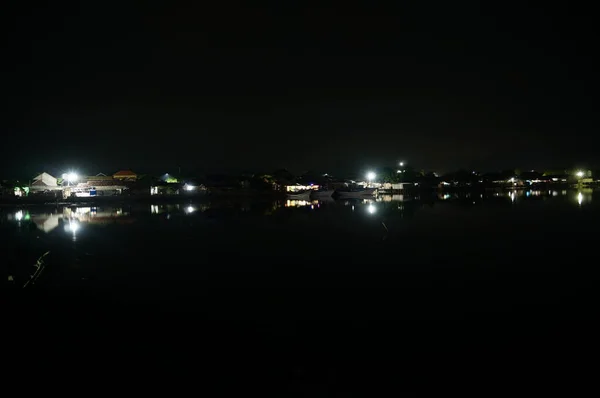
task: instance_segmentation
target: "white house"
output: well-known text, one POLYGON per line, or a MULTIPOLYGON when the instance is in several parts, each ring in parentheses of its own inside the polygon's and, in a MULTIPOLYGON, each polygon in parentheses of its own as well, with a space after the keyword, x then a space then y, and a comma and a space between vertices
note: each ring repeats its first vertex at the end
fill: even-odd
POLYGON ((49 174, 44 172, 34 178, 31 185, 31 189, 38 190, 42 190, 57 189, 58 187, 57 179, 49 174))

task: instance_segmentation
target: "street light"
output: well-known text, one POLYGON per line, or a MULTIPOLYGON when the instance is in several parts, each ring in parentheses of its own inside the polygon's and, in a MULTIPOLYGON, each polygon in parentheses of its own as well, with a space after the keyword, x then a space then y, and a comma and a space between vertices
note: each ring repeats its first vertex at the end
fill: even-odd
POLYGON ((62 176, 63 180, 65 180, 70 184, 75 182, 78 181, 79 177, 76 173, 72 172, 68 172, 70 173, 64 173, 62 176))
POLYGON ((403 161, 399 163, 400 168, 401 167, 404 167, 404 163, 405 164, 403 161))
POLYGON ((578 171, 576 174, 577 177, 582 178, 583 178, 585 174, 584 171, 578 171))
POLYGON ((367 178, 369 185, 371 184, 372 180, 374 180, 376 178, 376 174, 372 171, 367 173, 367 178))

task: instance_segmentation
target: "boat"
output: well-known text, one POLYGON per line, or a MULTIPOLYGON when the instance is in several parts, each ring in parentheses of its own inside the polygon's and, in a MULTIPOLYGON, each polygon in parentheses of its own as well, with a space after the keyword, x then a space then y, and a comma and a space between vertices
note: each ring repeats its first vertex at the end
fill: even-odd
POLYGON ((97 195, 97 191, 95 187, 72 187, 70 191, 71 196, 80 197, 96 197, 97 195))
POLYGON ((336 191, 337 195, 343 198, 358 198, 371 197, 377 194, 377 188, 352 188, 350 189, 344 189, 336 191))
POLYGON ((315 199, 326 199, 332 197, 332 196, 335 191, 336 190, 316 190, 318 191, 314 191, 311 193, 311 197, 315 199))
POLYGON ((289 199, 302 200, 309 200, 310 196, 313 191, 311 190, 307 190, 305 191, 287 192, 285 196, 289 199))

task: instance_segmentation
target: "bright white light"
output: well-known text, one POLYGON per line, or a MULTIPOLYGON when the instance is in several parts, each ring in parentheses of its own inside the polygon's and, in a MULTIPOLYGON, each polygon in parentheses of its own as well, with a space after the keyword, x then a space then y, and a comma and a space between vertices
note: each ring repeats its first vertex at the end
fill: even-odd
POLYGON ((584 177, 585 173, 583 171, 579 171, 576 173, 577 177, 581 178, 584 177))
POLYGON ((370 214, 375 214, 377 209, 376 208, 375 206, 371 204, 371 205, 368 206, 367 210, 369 213, 370 214))
POLYGON ((512 202, 514 202, 516 199, 516 193, 513 191, 512 190, 509 194, 510 197, 512 202))
POLYGON ((186 213, 189 214, 193 213, 196 209, 192 206, 188 206, 185 210, 186 213))
POLYGON ((71 232, 74 236, 76 233, 80 228, 80 227, 79 223, 75 220, 69 220, 69 222, 66 226, 65 224, 65 231, 67 232, 71 232))
POLYGON ((580 192, 579 191, 577 198, 578 204, 581 205, 582 205, 583 201, 583 194, 580 192))
POLYGON ((76 173, 72 172, 68 173, 64 173, 62 176, 63 179, 71 183, 72 183, 78 180, 79 178, 79 177, 76 173))
POLYGON ((374 180, 376 178, 376 174, 373 172, 368 172, 367 175, 367 179, 370 181, 374 180))
POLYGON ((21 210, 15 213, 15 218, 17 221, 21 221, 23 218, 23 211, 21 210))
POLYGON ((404 167, 405 162, 404 164, 404 162, 401 162, 399 163, 400 167, 404 167))
POLYGON ((195 189, 195 186, 190 185, 186 184, 184 188, 185 188, 186 191, 191 191, 195 189))

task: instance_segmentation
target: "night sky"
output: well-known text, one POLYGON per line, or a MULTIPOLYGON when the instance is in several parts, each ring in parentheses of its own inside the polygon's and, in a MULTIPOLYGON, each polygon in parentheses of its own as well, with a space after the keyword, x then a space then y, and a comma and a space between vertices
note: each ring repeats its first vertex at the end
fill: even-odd
POLYGON ((593 59, 596 48, 592 11, 564 1, 556 8, 526 6, 524 2, 457 6, 452 2, 398 2, 405 5, 396 9, 312 8, 249 8, 234 2, 222 2, 222 7, 169 2, 159 7, 150 2, 83 2, 15 3, 5 8, 9 31, 4 57, 7 106, 2 125, 1 177, 75 168, 90 173, 111 173, 127 167, 139 172, 174 172, 180 165, 185 173, 228 171, 268 171, 284 167, 299 173, 308 169, 334 173, 353 172, 406 160, 416 167, 440 172, 465 167, 486 170, 517 167, 521 169, 582 166, 600 168, 598 126, 596 108, 597 87, 593 59))

